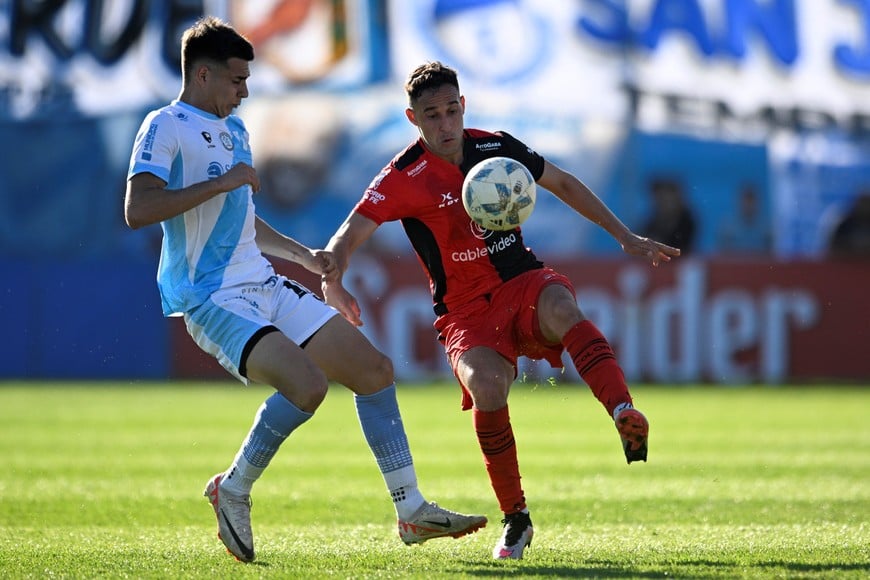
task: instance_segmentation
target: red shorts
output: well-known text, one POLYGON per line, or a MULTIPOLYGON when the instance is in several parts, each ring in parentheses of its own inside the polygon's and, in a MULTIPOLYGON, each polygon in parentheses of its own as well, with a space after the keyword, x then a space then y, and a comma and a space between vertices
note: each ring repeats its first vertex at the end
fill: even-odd
MULTIPOLYGON (((561 358, 564 347, 560 342, 550 343, 542 336, 536 313, 538 299, 544 287, 553 284, 560 284, 576 295, 572 284, 567 277, 547 267, 526 272, 501 285, 493 294, 481 296, 459 308, 437 318, 434 325, 439 334, 439 341, 443 344, 455 376, 459 357, 472 347, 483 346, 493 349, 510 362, 516 371, 518 356, 524 356, 536 360, 546 359, 553 368, 563 368, 561 358)), ((471 409, 472 400, 465 386, 459 381, 463 392, 462 409, 471 409)))

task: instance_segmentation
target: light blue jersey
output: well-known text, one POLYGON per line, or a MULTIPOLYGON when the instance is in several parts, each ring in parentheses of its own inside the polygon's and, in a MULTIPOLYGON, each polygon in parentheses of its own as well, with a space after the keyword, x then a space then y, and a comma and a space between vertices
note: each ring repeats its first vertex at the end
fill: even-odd
MULTIPOLYGON (((244 282, 266 280, 275 273, 255 243, 255 218, 251 187, 246 185, 233 191, 220 194, 182 214, 161 222, 164 235, 157 277, 164 315, 170 316, 185 313, 206 301, 214 291, 244 282)), ((233 114, 223 119, 175 99, 169 105, 147 114, 135 139, 128 177, 145 172, 151 173, 165 181, 169 190, 179 189, 220 176, 241 161, 253 166, 247 131, 241 119, 233 114)))

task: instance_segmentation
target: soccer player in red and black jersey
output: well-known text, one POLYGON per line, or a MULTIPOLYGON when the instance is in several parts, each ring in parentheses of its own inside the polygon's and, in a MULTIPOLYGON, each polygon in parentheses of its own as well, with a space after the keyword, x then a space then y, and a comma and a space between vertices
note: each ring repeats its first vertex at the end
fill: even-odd
POLYGON ((357 300, 343 287, 341 277, 353 252, 385 222, 400 220, 430 282, 436 318, 434 325, 463 391, 462 409, 472 409, 474 426, 492 486, 505 516, 503 535, 493 552, 495 559, 519 559, 534 534, 520 478, 515 441, 509 417, 508 392, 516 377, 518 356, 547 360, 555 368, 560 368, 563 349, 569 353, 579 373, 616 423, 628 462, 647 459, 648 420, 632 406, 632 398, 609 342, 579 309, 572 283, 563 275, 545 266, 524 243, 520 228, 503 232, 488 231, 474 224, 465 212, 460 198, 464 174, 479 161, 494 156, 510 157, 526 165, 539 185, 553 193, 577 213, 608 231, 627 253, 648 259, 654 267, 680 254, 680 250, 632 233, 581 180, 557 167, 509 134, 464 128, 465 99, 460 92, 456 71, 439 62, 423 63, 410 74, 405 87, 410 102, 405 115, 418 129, 421 137, 401 152, 375 177, 354 209, 326 246, 332 251, 338 268, 321 281, 325 299, 355 325, 362 325, 357 300))

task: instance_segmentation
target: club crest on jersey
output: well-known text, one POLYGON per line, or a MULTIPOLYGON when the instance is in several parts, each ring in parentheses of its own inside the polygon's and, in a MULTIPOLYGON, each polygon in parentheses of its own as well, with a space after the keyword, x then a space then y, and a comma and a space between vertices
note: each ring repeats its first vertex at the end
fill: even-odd
POLYGON ((221 132, 219 136, 221 143, 226 150, 231 151, 235 148, 231 137, 229 133, 225 132, 221 132))

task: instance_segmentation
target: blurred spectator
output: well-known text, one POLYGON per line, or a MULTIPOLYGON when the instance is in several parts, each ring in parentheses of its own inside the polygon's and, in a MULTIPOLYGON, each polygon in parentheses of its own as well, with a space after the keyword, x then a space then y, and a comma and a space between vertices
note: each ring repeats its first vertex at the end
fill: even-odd
POLYGON ((770 225, 763 212, 757 191, 753 185, 747 183, 740 192, 736 215, 723 219, 718 232, 718 244, 721 251, 731 254, 768 254, 772 246, 772 238, 770 225))
POLYGON ((650 181, 650 190, 653 205, 651 213, 647 221, 640 230, 641 235, 673 247, 679 248, 684 256, 692 252, 696 233, 696 218, 686 203, 682 185, 678 180, 671 178, 658 177, 650 181))
POLYGON ((830 239, 829 250, 830 255, 836 257, 855 257, 870 258, 870 190, 866 190, 856 197, 852 206, 835 227, 830 239))

